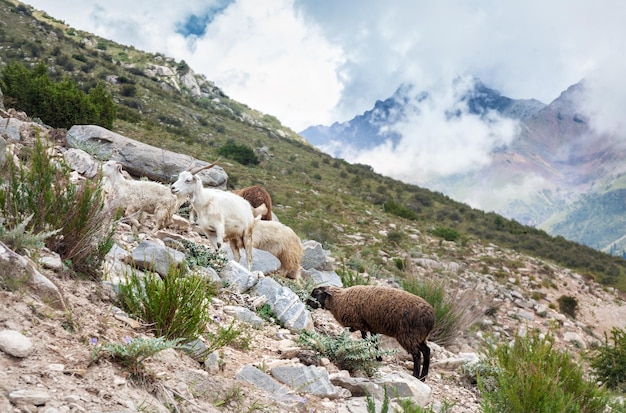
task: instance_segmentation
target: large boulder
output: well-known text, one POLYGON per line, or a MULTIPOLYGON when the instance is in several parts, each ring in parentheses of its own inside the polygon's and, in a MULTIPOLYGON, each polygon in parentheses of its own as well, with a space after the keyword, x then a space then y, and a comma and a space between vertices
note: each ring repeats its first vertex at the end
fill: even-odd
MULTIPOLYGON (((162 149, 131 139, 96 125, 75 125, 68 130, 66 138, 68 147, 82 149, 98 159, 110 159, 120 162, 128 173, 136 177, 146 177, 152 180, 170 184, 175 181, 179 173, 191 166, 201 166, 209 164, 189 156, 162 149)), ((199 173, 204 185, 221 189, 226 189, 228 177, 223 168, 217 166, 199 173)))

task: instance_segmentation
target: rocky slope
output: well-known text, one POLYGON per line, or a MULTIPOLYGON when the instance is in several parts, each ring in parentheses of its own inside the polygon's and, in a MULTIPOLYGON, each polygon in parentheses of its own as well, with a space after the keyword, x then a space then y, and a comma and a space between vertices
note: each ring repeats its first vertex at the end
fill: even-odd
MULTIPOLYGON (((272 412, 365 412, 365 398, 358 392, 365 384, 347 376, 326 359, 314 374, 330 375, 335 391, 326 395, 303 386, 280 385, 280 391, 263 386, 264 380, 245 380, 246 373, 272 372, 270 379, 277 380, 274 372, 278 366, 306 369, 297 341, 298 331, 266 322, 256 326, 251 320, 235 322, 247 331, 247 343, 234 343, 218 352, 218 361, 201 363, 181 351, 167 350, 147 360, 144 381, 132 381, 127 368, 105 359, 92 363, 93 347, 102 342, 122 343, 136 338, 149 336, 145 327, 119 312, 114 291, 109 284, 120 275, 108 265, 105 283, 69 278, 56 253, 44 252, 26 260, 24 272, 13 275, 9 284, 3 273, 4 287, 0 292, 3 310, 0 314, 0 411, 60 413, 71 412, 221 412, 263 411, 272 412), (51 283, 63 298, 63 307, 31 286, 22 276, 34 268, 51 283), (18 339, 7 346, 3 333, 18 333, 18 339)), ((492 335, 505 341, 532 328, 554 333, 559 347, 578 355, 613 327, 625 328, 626 308, 617 292, 600 286, 587 277, 522 254, 473 241, 463 243, 443 242, 421 232, 409 222, 405 230, 423 253, 407 262, 407 275, 444 283, 450 295, 467 307, 467 314, 477 315, 476 322, 445 348, 433 343, 433 361, 426 385, 409 393, 421 404, 439 409, 446 404, 453 404, 450 412, 479 412, 480 396, 475 387, 464 380, 460 367, 476 359, 485 338, 492 335), (557 312, 557 299, 564 295, 575 296, 579 304, 578 317, 573 320, 557 312)), ((209 331, 236 319, 233 307, 253 308, 254 295, 252 287, 236 290, 230 284, 213 300, 210 312, 215 323, 208 326, 209 331)), ((197 243, 208 244, 202 237, 171 228, 148 241, 145 233, 133 234, 125 224, 118 224, 115 236, 117 247, 131 254, 144 240, 165 247, 164 238, 184 236, 197 243)), ((396 355, 384 358, 379 374, 381 380, 397 380, 416 386, 409 374, 412 363, 392 339, 383 339, 383 346, 400 350, 396 355)), ((316 310, 311 316, 316 329, 334 333, 340 332, 340 327, 325 310, 316 310)), ((2 249, 0 268, 18 268, 8 251, 2 249)), ((365 244, 366 239, 357 233, 352 236, 355 248, 365 244)), ((255 274, 258 283, 272 275, 271 271, 255 274)), ((394 231, 394 225, 380 224, 380 233, 394 231)), ((374 283, 389 284, 395 281, 371 278, 374 283)), ((282 206, 277 204, 274 212, 280 217, 282 206)))

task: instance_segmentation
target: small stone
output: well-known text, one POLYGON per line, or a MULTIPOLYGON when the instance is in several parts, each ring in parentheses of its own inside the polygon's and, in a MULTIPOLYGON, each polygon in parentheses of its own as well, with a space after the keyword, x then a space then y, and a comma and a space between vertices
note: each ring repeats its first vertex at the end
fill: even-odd
POLYGON ((41 390, 16 390, 9 393, 9 399, 12 403, 17 404, 31 404, 36 406, 40 406, 45 405, 50 398, 49 393, 41 390))
POLYGON ((31 339, 16 331, 12 330, 4 330, 0 332, 0 350, 15 357, 23 358, 29 356, 32 352, 34 348, 31 339))

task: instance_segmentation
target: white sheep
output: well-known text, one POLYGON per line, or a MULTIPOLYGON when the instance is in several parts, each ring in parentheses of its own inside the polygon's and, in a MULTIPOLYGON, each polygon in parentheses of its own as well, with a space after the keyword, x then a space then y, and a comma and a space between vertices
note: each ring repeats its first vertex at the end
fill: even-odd
POLYGON ((255 218, 255 224, 253 234, 253 246, 258 249, 266 251, 278 258, 281 264, 281 271, 286 278, 296 279, 300 277, 301 269, 301 259, 304 252, 301 241, 297 234, 289 227, 277 221, 262 220, 260 215, 255 218))
POLYGON ((155 222, 154 232, 170 224, 175 209, 176 199, 171 193, 168 187, 153 181, 127 179, 120 163, 110 159, 102 165, 102 173, 108 182, 108 200, 115 208, 124 208, 124 216, 128 217, 134 230, 138 230, 141 226, 142 217, 144 212, 154 214, 155 222))
POLYGON ((228 240, 236 262, 240 260, 239 248, 244 248, 246 252, 248 269, 252 268, 252 255, 253 245, 252 236, 254 225, 254 219, 253 210, 249 202, 243 198, 230 192, 212 188, 204 188, 201 180, 196 174, 202 170, 211 168, 217 164, 214 163, 203 167, 195 168, 181 172, 176 182, 171 185, 171 193, 175 196, 189 196, 190 203, 197 216, 197 226, 209 239, 215 249, 220 249, 224 241, 228 240))

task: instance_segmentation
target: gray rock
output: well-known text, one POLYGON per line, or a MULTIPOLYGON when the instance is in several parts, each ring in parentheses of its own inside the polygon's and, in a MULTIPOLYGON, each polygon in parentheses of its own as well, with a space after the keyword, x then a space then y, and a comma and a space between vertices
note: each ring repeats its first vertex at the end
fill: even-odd
MULTIPOLYGON (((68 131, 66 137, 68 147, 81 149, 99 159, 110 159, 120 162, 125 170, 134 177, 146 177, 152 180, 167 183, 173 183, 181 171, 191 167, 207 165, 207 162, 197 160, 189 156, 165 150, 137 141, 95 125, 74 125, 68 131)), ((203 171, 198 174, 206 186, 225 189, 228 177, 224 170, 219 165, 207 170, 203 171)))
POLYGON ((373 382, 386 388, 390 399, 397 398, 411 398, 422 407, 425 407, 431 401, 432 389, 426 384, 410 374, 403 372, 395 372, 372 380, 373 382))
POLYGON ((49 305, 57 309, 66 310, 64 299, 56 285, 43 275, 36 269, 37 265, 31 260, 14 252, 0 241, 0 267, 7 270, 2 273, 2 277, 12 277, 18 282, 22 282, 49 305))
POLYGON ((295 366, 280 366, 272 368, 270 372, 272 376, 281 382, 289 386, 297 392, 304 392, 324 397, 333 398, 345 397, 349 392, 343 392, 331 383, 329 377, 328 373, 324 368, 312 366, 297 365, 295 366))
POLYGON ((151 241, 143 241, 133 250, 132 255, 133 264, 138 268, 149 271, 153 271, 163 276, 167 275, 171 265, 178 266, 184 261, 185 254, 172 248, 166 247, 151 241))
POLYGON ((303 275, 308 277, 311 281, 312 280, 315 287, 324 286, 331 286, 343 287, 341 279, 336 272, 332 271, 321 271, 314 269, 304 270, 303 275))
MULTIPOLYGON (((253 254, 252 252, 253 259, 251 271, 260 271, 265 274, 277 271, 280 267, 280 261, 273 255, 266 251, 257 249, 253 249, 253 254)), ((247 267, 247 255, 243 248, 240 252, 241 256, 239 262, 242 266, 247 267)), ((235 260, 230 248, 226 248, 225 250, 227 258, 231 260, 235 260)))
POLYGON ((253 327, 258 328, 264 324, 264 320, 252 311, 247 308, 239 306, 224 306, 223 311, 227 314, 233 316, 238 320, 252 325, 253 327))
POLYGON ((384 400, 384 391, 383 387, 367 379, 358 377, 352 377, 348 374, 342 374, 342 372, 328 376, 332 384, 348 390, 352 395, 352 397, 364 397, 368 395, 378 400, 384 400))
POLYGON ((11 330, 0 331, 0 350, 12 356, 21 358, 28 357, 33 352, 34 348, 31 339, 17 331, 11 330))
POLYGON ((332 271, 332 262, 329 257, 329 252, 324 250, 319 242, 311 240, 303 241, 303 247, 304 251, 301 264, 302 268, 306 270, 315 269, 323 271, 332 271))
POLYGON ((17 404, 30 404, 36 406, 40 406, 44 405, 49 401, 51 397, 49 393, 45 391, 41 390, 30 390, 27 389, 23 390, 16 390, 9 393, 9 399, 12 403, 17 404))
POLYGON ((236 379, 240 381, 246 382, 258 387, 271 394, 273 398, 283 401, 297 401, 301 399, 298 396, 291 394, 290 389, 288 387, 281 384, 270 376, 253 366, 248 364, 243 366, 236 375, 236 379))
POLYGON ((247 291, 258 283, 258 275, 249 271, 242 265, 234 261, 229 261, 220 273, 221 278, 226 288, 237 293, 242 293, 247 291))
POLYGON ((65 161, 71 169, 76 171, 87 178, 92 178, 96 176, 100 169, 100 162, 96 161, 93 157, 83 150, 76 148, 71 148, 66 151, 63 154, 65 161))
POLYGON ((313 326, 312 318, 305 305, 293 291, 286 287, 282 286, 270 277, 266 277, 259 281, 252 291, 252 295, 267 297, 267 302, 275 315, 283 324, 287 328, 293 331, 299 331, 303 329, 311 329, 313 326))

